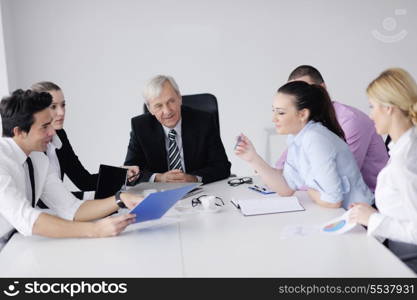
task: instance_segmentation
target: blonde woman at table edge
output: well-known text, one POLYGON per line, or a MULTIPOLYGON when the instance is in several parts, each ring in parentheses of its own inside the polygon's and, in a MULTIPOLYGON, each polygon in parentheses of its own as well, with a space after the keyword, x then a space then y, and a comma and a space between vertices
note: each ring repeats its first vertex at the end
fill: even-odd
POLYGON ((381 239, 387 239, 386 244, 390 250, 406 263, 417 274, 417 127, 417 84, 410 74, 403 69, 393 68, 383 72, 368 85, 367 92, 371 108, 370 117, 374 121, 376 129, 379 134, 389 134, 393 140, 390 144, 390 159, 386 167, 380 171, 377 180, 375 195, 376 206, 378 211, 368 205, 362 204, 353 204, 349 220, 367 226, 368 234, 372 235, 381 239))
MULTIPOLYGON (((65 174, 75 185, 81 192, 90 191, 95 191, 98 178, 98 173, 92 174, 84 168, 74 151, 63 127, 66 115, 66 101, 62 89, 55 83, 48 81, 36 82, 31 86, 31 90, 38 92, 46 92, 51 95, 53 101, 50 108, 54 116, 52 123, 53 128, 55 129, 56 133, 48 147, 46 153, 52 164, 56 170, 62 181, 65 174)), ((136 179, 135 175, 139 176, 139 166, 122 166, 128 169, 128 177, 130 182, 136 179)), ((82 194, 77 193, 73 193, 78 197, 82 198, 82 194)))
POLYGON ((279 170, 272 167, 259 156, 250 140, 243 133, 235 151, 236 155, 249 163, 251 167, 257 171, 264 182, 281 196, 291 196, 297 190, 307 186, 307 191, 312 200, 323 207, 336 208, 342 206, 346 208, 355 201, 373 204, 373 194, 364 182, 354 157, 345 141, 344 134, 336 118, 335 112, 327 91, 319 85, 311 85, 302 81, 293 81, 287 83, 278 89, 273 101, 273 120, 278 134, 287 134, 288 153, 283 170, 279 170))

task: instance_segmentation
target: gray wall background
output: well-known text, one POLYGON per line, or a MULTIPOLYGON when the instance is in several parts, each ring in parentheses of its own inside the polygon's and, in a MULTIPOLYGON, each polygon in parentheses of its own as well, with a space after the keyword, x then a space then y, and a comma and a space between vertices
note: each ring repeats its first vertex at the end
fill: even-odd
MULTIPOLYGON (((1 4, 0 7, 0 94, 1 96, 7 94, 8 94, 8 80, 6 62, 5 47, 4 42, 4 38, 2 22, 1 8, 1 4)), ((2 128, 1 123, 0 125, 0 131, 2 128)))
POLYGON ((141 90, 146 80, 159 73, 169 74, 175 77, 183 94, 210 92, 218 97, 222 139, 232 165, 232 171, 238 174, 253 174, 248 166, 233 155, 234 138, 243 131, 252 139, 259 153, 271 162, 275 161, 284 146, 285 138, 273 134, 271 119, 271 102, 275 90, 285 82, 290 71, 299 64, 313 64, 323 73, 333 99, 369 111, 365 91, 368 83, 384 69, 393 66, 403 67, 417 77, 417 62, 415 58, 417 47, 417 2, 413 0, 390 1, 364 0, 341 1, 321 0, 276 1, 270 0, 244 1, 203 1, 179 0, 175 1, 93 0, 1 0, 3 28, 7 62, 9 89, 27 88, 34 82, 42 80, 54 81, 63 88, 67 101, 67 114, 65 126, 72 144, 84 165, 91 171, 97 171, 100 163, 119 165, 124 161, 130 130, 130 118, 142 112, 141 90), (374 37, 373 29, 386 37, 374 37))

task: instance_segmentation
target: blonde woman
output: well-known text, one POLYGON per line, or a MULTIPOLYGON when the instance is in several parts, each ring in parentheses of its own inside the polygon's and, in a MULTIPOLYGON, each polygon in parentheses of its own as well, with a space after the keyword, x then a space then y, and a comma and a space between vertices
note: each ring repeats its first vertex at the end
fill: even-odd
MULTIPOLYGON (((56 133, 48 147, 46 153, 53 167, 62 181, 65 174, 82 192, 87 191, 94 191, 96 188, 98 177, 98 173, 92 174, 84 168, 74 151, 63 127, 66 115, 66 101, 62 90, 59 86, 52 82, 46 81, 42 81, 32 85, 31 90, 38 92, 38 93, 45 92, 49 93, 52 97, 52 103, 50 107, 53 113, 52 127, 53 127, 56 133)), ((128 176, 131 181, 135 180, 134 175, 139 175, 139 166, 125 166, 128 170, 128 176)), ((76 196, 82 198, 82 193, 75 193, 76 196)))
POLYGON ((396 68, 386 70, 370 83, 367 89, 371 110, 370 117, 374 121, 376 129, 379 134, 389 134, 392 139, 390 146, 390 159, 387 165, 378 175, 375 196, 377 210, 364 203, 353 203, 350 215, 351 221, 359 223, 368 227, 368 234, 381 238, 387 239, 387 246, 409 266, 413 271, 417 273, 417 127, 417 85, 413 78, 405 70, 396 68))

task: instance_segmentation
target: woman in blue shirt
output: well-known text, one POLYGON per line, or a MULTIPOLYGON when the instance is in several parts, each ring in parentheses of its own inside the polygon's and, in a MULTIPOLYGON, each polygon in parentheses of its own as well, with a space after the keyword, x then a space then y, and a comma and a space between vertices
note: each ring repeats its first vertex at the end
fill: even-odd
POLYGON ((298 189, 306 187, 309 195, 316 203, 325 207, 336 208, 342 206, 347 209, 351 203, 356 202, 373 203, 373 194, 364 182, 353 155, 350 151, 344 139, 344 134, 336 118, 330 98, 325 89, 317 85, 313 85, 300 81, 295 81, 284 84, 278 91, 274 98, 273 105, 273 121, 279 134, 287 134, 288 154, 283 170, 274 169, 261 158, 248 138, 242 134, 241 139, 235 150, 236 155, 249 163, 258 173, 268 186, 282 196, 291 196, 298 189))

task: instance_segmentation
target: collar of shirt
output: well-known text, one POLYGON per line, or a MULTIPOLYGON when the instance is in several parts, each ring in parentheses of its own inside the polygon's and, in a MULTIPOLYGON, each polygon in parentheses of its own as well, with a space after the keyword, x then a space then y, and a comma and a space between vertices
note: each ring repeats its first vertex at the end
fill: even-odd
POLYGON ((287 141, 287 145, 289 146, 294 143, 296 145, 300 145, 302 140, 302 137, 309 129, 310 128, 316 124, 316 122, 312 121, 310 121, 306 123, 306 125, 295 135, 288 135, 287 141))
POLYGON ((60 139, 56 133, 52 138, 51 142, 50 143, 51 146, 56 149, 61 149, 62 145, 62 143, 60 139))
POLYGON ((417 137, 417 132, 416 126, 414 126, 409 129, 402 135, 400 137, 396 142, 391 141, 389 145, 388 146, 390 150, 389 153, 390 156, 395 156, 401 153, 404 148, 405 147, 410 144, 409 143, 410 139, 416 139, 417 137))
POLYGON ((26 161, 28 157, 25 153, 20 147, 14 140, 13 138, 5 138, 5 139, 11 146, 17 158, 17 162, 21 165, 23 165, 26 161))
POLYGON ((171 129, 174 129, 176 131, 177 135, 177 136, 181 136, 181 129, 182 119, 180 119, 177 123, 175 127, 173 128, 169 128, 162 125, 162 126, 164 130, 165 136, 168 140, 168 134, 171 129))

